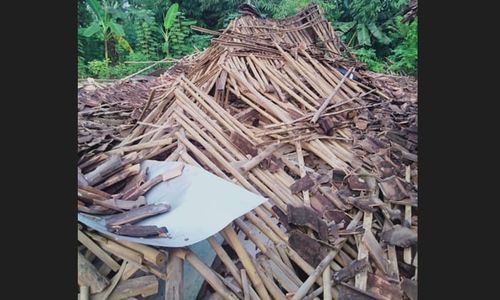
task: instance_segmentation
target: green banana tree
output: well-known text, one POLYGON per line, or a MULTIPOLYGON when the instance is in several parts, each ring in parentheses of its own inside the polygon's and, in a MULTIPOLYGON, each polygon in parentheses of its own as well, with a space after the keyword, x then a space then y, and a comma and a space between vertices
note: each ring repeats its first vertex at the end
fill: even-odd
POLYGON ((387 29, 385 25, 387 21, 391 19, 398 11, 396 7, 403 5, 405 0, 345 0, 339 3, 342 13, 340 20, 334 23, 335 29, 341 32, 347 39, 348 45, 354 48, 358 46, 366 46, 371 47, 375 41, 383 45, 387 45, 392 42, 391 38, 386 34, 387 29))
POLYGON ((88 5, 92 10, 96 16, 96 20, 81 32, 86 37, 90 37, 99 34, 103 37, 104 41, 105 56, 106 62, 109 58, 109 53, 108 44, 111 39, 115 39, 122 47, 131 53, 133 53, 133 50, 128 42, 124 37, 125 33, 122 26, 116 22, 113 18, 108 12, 107 6, 102 7, 98 0, 87 0, 88 5))
POLYGON ((163 28, 161 29, 164 39, 163 49, 167 56, 168 58, 169 52, 170 32, 173 26, 176 19, 179 7, 179 3, 175 3, 170 6, 165 15, 163 24, 163 28))

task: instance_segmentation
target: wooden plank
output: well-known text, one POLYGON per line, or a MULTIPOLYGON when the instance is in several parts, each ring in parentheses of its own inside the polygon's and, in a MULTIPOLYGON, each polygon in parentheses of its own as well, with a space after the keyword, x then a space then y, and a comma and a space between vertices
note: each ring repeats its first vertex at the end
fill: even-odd
POLYGON ((109 285, 109 280, 98 272, 98 270, 78 251, 78 284, 81 286, 87 286, 90 288, 90 292, 93 294, 101 292, 109 285))
POLYGON ((80 230, 78 230, 78 241, 79 241, 88 249, 93 253, 102 261, 107 265, 114 271, 118 271, 120 267, 120 265, 107 253, 93 241, 80 230))
POLYGON ((131 242, 123 240, 117 240, 116 242, 139 253, 143 255, 144 259, 159 267, 164 267, 166 263, 167 259, 167 253, 147 245, 131 242))
MULTIPOLYGON (((364 291, 366 290, 367 278, 367 271, 363 271, 355 276, 355 287, 359 289, 364 291)), ((373 214, 370 212, 364 212, 363 219, 363 227, 365 231, 365 232, 370 231, 371 231, 373 214)), ((368 257, 368 249, 365 244, 365 243, 360 242, 358 245, 358 255, 357 259, 360 260, 364 259, 364 258, 368 257)))
MULTIPOLYGON (((405 205, 404 215, 404 219, 408 226, 411 226, 412 216, 412 209, 411 205, 405 205)), ((412 258, 412 252, 410 247, 408 247, 404 249, 403 257, 403 261, 408 264, 411 264, 412 258)), ((409 165, 406 167, 405 178, 406 181, 411 183, 411 168, 409 165)))
POLYGON ((93 233, 86 232, 86 234, 98 243, 102 248, 108 252, 121 258, 135 263, 138 265, 142 265, 143 258, 142 254, 121 245, 100 235, 93 233))
POLYGON ((151 275, 148 275, 140 277, 126 280, 119 283, 114 290, 109 296, 108 300, 117 300, 124 299, 129 297, 140 296, 145 297, 153 295, 158 292, 158 280, 155 276, 151 275))
POLYGON ((89 185, 94 185, 104 180, 106 177, 108 175, 116 170, 121 167, 122 163, 121 157, 117 155, 111 155, 106 161, 99 165, 96 169, 91 172, 83 175, 87 181, 89 185))
POLYGON ((123 261, 123 262, 119 270, 114 276, 110 284, 103 292, 96 294, 92 296, 92 300, 106 300, 115 288, 118 283, 121 279, 124 271, 127 265, 127 261, 123 261))
POLYGON ((113 215, 106 219, 106 225, 109 227, 121 225, 128 223, 136 222, 148 217, 164 213, 169 211, 171 207, 168 203, 155 203, 154 204, 150 204, 121 213, 113 215))
POLYGON ((363 234, 362 242, 368 250, 369 253, 375 264, 384 274, 388 274, 388 270, 389 268, 387 259, 383 250, 380 245, 377 241, 370 229, 363 234))

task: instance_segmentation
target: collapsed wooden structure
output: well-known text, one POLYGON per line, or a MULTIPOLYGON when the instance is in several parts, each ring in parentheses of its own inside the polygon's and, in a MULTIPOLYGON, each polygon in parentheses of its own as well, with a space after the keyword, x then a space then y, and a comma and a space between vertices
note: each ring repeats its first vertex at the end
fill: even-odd
POLYGON ((79 264, 86 265, 95 255, 102 263, 101 270, 93 270, 94 278, 79 285, 89 287, 94 297, 116 299, 156 293, 159 285, 149 273, 167 281, 165 299, 179 299, 183 259, 187 261, 205 278, 216 299, 357 299, 415 299, 417 276, 417 102, 393 78, 365 71, 341 42, 316 5, 309 5, 296 15, 282 20, 271 20, 248 14, 232 21, 223 32, 192 28, 214 35, 211 46, 201 53, 185 58, 163 76, 151 83, 137 106, 130 105, 121 112, 125 117, 118 122, 110 112, 112 128, 121 130, 101 140, 95 137, 103 132, 85 126, 85 116, 110 110, 110 105, 82 106, 80 128, 88 137, 79 141, 79 211, 94 214, 119 212, 143 205, 140 198, 152 185, 138 167, 139 162, 148 159, 179 161, 204 168, 212 173, 269 199, 266 203, 237 219, 220 232, 225 242, 221 245, 212 238, 207 239, 220 261, 219 267, 206 266, 190 249, 161 249, 113 240, 82 227, 78 234, 82 246, 79 264), (96 178, 94 170, 111 160, 118 160, 111 169, 96 178), (138 289, 123 297, 128 284, 138 289), (248 242, 258 251, 256 255, 249 253, 248 242), (135 198, 122 198, 132 193, 135 198), (132 278, 142 271, 144 276, 132 278))

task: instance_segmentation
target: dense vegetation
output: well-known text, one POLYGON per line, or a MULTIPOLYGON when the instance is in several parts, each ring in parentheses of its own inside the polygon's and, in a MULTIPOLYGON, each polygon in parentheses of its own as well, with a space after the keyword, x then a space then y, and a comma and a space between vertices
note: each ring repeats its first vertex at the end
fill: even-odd
MULTIPOLYGON (((197 33, 189 29, 193 25, 214 29, 222 29, 233 19, 239 16, 238 7, 243 0, 78 0, 78 78, 90 76, 97 78, 120 78, 135 72, 165 58, 178 58, 208 47, 211 36, 197 33)), ((365 63, 369 69, 379 72, 392 72, 415 75, 417 71, 417 18, 409 23, 402 23, 400 14, 401 10, 408 0, 316 0, 335 29, 339 32, 344 43, 350 47, 357 58, 365 63)), ((281 18, 295 13, 310 2, 310 0, 251 0, 250 2, 266 17, 281 18)), ((173 62, 163 62, 155 68, 165 68, 173 62)))

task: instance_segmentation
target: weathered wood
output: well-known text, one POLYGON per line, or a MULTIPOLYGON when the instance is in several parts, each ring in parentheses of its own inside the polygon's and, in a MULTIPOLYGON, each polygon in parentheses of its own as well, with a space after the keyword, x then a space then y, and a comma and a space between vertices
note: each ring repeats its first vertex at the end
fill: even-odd
POLYGON ((328 266, 323 272, 322 276, 323 282, 323 300, 332 300, 331 281, 331 270, 328 266))
POLYGON ((232 144, 242 152, 242 153, 251 155, 253 157, 257 155, 258 151, 256 147, 246 138, 239 133, 235 131, 233 131, 230 136, 230 140, 232 144))
POLYGON ((126 280, 133 276, 136 272, 140 270, 139 266, 133 263, 128 263, 126 266, 121 278, 122 280, 126 280))
POLYGON ((334 273, 333 276, 333 282, 335 285, 340 284, 340 282, 346 281, 350 279, 355 277, 355 275, 364 270, 368 267, 368 260, 365 256, 365 258, 360 260, 356 260, 350 263, 350 264, 339 271, 334 273))
POLYGON ((315 267, 319 264, 324 257, 328 254, 328 249, 322 245, 314 239, 303 233, 299 231, 293 230, 290 234, 288 242, 291 248, 295 250, 301 257, 311 265, 315 267))
POLYGON ((131 176, 137 175, 138 174, 140 170, 140 166, 139 164, 135 164, 127 167, 110 177, 100 184, 95 187, 98 189, 102 189, 106 188, 131 176))
POLYGON ((79 300, 89 300, 90 298, 90 291, 89 286, 80 286, 79 300))
POLYGON ((160 227, 153 225, 134 225, 127 224, 119 226, 114 226, 111 230, 113 233, 124 236, 139 237, 167 237, 168 231, 166 227, 160 227))
POLYGON ((312 286, 315 282, 318 277, 322 274, 325 268, 327 268, 337 254, 337 251, 334 250, 329 252, 318 265, 312 274, 310 274, 308 278, 301 287, 297 291, 292 298, 292 300, 299 300, 306 296, 307 293, 312 286))
POLYGON ((255 267, 248 254, 239 241, 235 232, 233 228, 229 225, 223 229, 223 231, 227 237, 228 241, 236 252, 246 270, 251 281, 261 299, 271 299, 255 267))
POLYGON ((330 117, 323 117, 319 119, 318 123, 323 133, 329 136, 333 136, 334 132, 334 129, 335 125, 333 119, 330 117))
POLYGON ((182 300, 183 280, 183 263, 182 259, 174 255, 169 255, 166 267, 167 279, 165 282, 165 299, 174 300, 182 300))
POLYGON ((380 245, 372 234, 371 230, 364 232, 362 240, 363 243, 367 248, 372 259, 377 266, 384 274, 388 274, 388 261, 383 250, 380 245))
MULTIPOLYGON (((246 297, 240 268, 248 275, 247 299, 261 299, 251 276, 258 276, 269 298, 291 297, 304 283, 297 275, 311 275, 322 258, 333 248, 340 252, 315 281, 320 287, 306 293, 303 299, 331 298, 342 298, 337 289, 353 282, 334 285, 328 281, 329 273, 340 274, 350 266, 355 278, 354 296, 389 298, 398 295, 397 279, 416 276, 416 256, 407 246, 402 257, 395 240, 396 231, 390 231, 396 223, 416 232, 418 224, 417 207, 417 104, 402 85, 391 77, 360 70, 347 76, 346 70, 359 65, 338 38, 316 5, 309 5, 299 14, 280 21, 248 17, 234 19, 226 30, 218 33, 211 46, 203 52, 186 58, 159 78, 140 95, 121 97, 119 88, 112 88, 112 96, 96 102, 99 90, 80 102, 79 142, 80 168, 87 174, 113 154, 124 156, 120 167, 91 187, 79 176, 78 211, 99 214, 112 214, 139 207, 138 198, 164 179, 157 177, 145 183, 145 170, 139 175, 127 177, 127 168, 148 159, 181 161, 204 168, 222 178, 269 199, 264 204, 235 221, 245 238, 230 239, 222 232, 228 244, 213 247, 222 264, 198 268, 217 290, 216 297, 246 297), (241 173, 238 167, 255 159, 267 146, 280 143, 284 146, 241 173), (287 205, 311 207, 316 213, 314 217, 288 222, 294 213, 287 205), (381 276, 378 257, 387 255, 391 263, 388 277, 381 276), (313 184, 295 190, 294 182, 308 174, 313 184), (350 265, 358 259, 371 260, 367 267, 358 272, 350 265), (379 193, 368 180, 362 182, 357 179, 372 178, 382 191, 383 201, 378 199, 379 193), (399 215, 391 205, 408 206, 399 215), (365 232, 373 233, 374 239, 362 239, 365 232), (318 222, 328 224, 325 234, 318 222), (318 114, 317 125, 308 122, 318 114), (356 225, 364 215, 363 229, 356 225), (406 166, 405 182, 399 177, 406 166), (387 254, 378 249, 387 245, 387 254), (253 246, 259 249, 253 259, 253 246), (317 107, 326 106, 321 113, 317 107), (98 191, 104 187, 109 193, 98 191)), ((126 280, 139 270, 166 278, 165 270, 156 268, 139 252, 129 253, 106 240, 106 246, 95 240, 103 250, 128 261, 132 267, 138 259, 140 264, 123 271, 122 280, 126 280)), ((99 271, 108 275, 112 270, 104 263, 99 271)), ((122 230, 134 227, 122 226, 122 230)))
POLYGON ((339 82, 330 96, 329 95, 318 109, 314 115, 311 120, 312 123, 316 123, 326 108, 330 103, 332 99, 336 96, 345 80, 346 80, 354 69, 354 67, 353 67, 348 70, 348 71, 342 78, 340 82, 339 82))
POLYGON ((408 278, 403 278, 401 285, 402 289, 407 296, 410 300, 417 300, 418 298, 418 293, 417 282, 412 280, 406 279, 408 278))
POLYGON ((328 236, 328 229, 326 224, 318 215, 314 210, 310 208, 305 206, 299 207, 295 207, 291 205, 287 205, 288 219, 288 223, 293 224, 300 226, 305 226, 317 232, 321 240, 326 240, 328 236))
POLYGON ((114 290, 109 296, 108 300, 116 300, 125 299, 129 297, 140 296, 145 297, 153 295, 158 292, 158 280, 155 276, 151 275, 148 275, 140 277, 126 280, 119 283, 114 290))
POLYGON ((111 173, 115 171, 122 166, 122 160, 120 156, 116 155, 111 155, 106 161, 99 165, 96 169, 91 172, 83 175, 87 181, 89 185, 94 185, 102 181, 111 173))
POLYGON ((410 229, 405 227, 398 224, 392 228, 386 231, 382 232, 381 236, 381 240, 385 241, 388 244, 404 248, 409 247, 417 243, 417 233, 410 229))
POLYGON ((93 233, 86 232, 86 234, 92 238, 93 240, 97 241, 100 246, 106 251, 123 259, 136 263, 137 265, 141 265, 143 260, 142 254, 121 245, 100 235, 93 233))
POLYGON ((84 187, 89 185, 88 181, 87 181, 82 172, 80 168, 78 168, 78 186, 80 187, 84 187))
POLYGON ((137 200, 129 200, 111 199, 103 201, 95 202, 97 204, 107 207, 111 207, 123 210, 129 210, 143 206, 146 204, 146 200, 144 196, 139 196, 137 200))
POLYGON ((244 300, 250 300, 249 284, 245 269, 241 269, 241 276, 242 286, 244 294, 244 300))
POLYGON ((150 262, 160 267, 164 267, 167 260, 167 256, 166 252, 153 248, 153 247, 137 243, 127 241, 123 240, 119 240, 116 242, 124 246, 142 254, 145 260, 150 262))
POLYGON ((82 243, 88 249, 93 253, 102 261, 107 265, 114 271, 118 271, 120 267, 120 265, 107 253, 93 241, 80 230, 78 230, 78 241, 82 243))
POLYGON ((78 284, 81 286, 88 286, 92 294, 98 293, 104 290, 109 284, 109 280, 98 272, 96 268, 78 251, 78 284))
POLYGON ((134 200, 138 198, 144 194, 156 185, 160 183, 177 177, 181 175, 185 165, 181 164, 172 170, 167 171, 164 173, 154 177, 142 185, 136 188, 137 189, 132 189, 126 192, 122 197, 126 200, 134 200))
POLYGON ((132 209, 126 212, 121 213, 113 215, 106 219, 106 225, 109 227, 117 226, 129 223, 137 222, 145 218, 167 212, 170 210, 170 205, 166 203, 153 203, 155 204, 150 204, 137 208, 132 209))
POLYGON ((262 161, 271 155, 281 147, 284 145, 280 143, 279 143, 268 146, 264 151, 261 152, 256 156, 246 162, 238 168, 240 172, 244 174, 248 172, 250 170, 255 167, 262 161))
POLYGON ((215 291, 221 295, 226 300, 234 300, 238 299, 236 295, 231 291, 227 289, 222 281, 214 274, 215 272, 202 262, 194 253, 187 249, 175 249, 173 254, 188 261, 205 279, 215 291))
POLYGON ((173 139, 169 137, 159 140, 152 141, 130 146, 126 146, 114 149, 108 152, 111 154, 120 154, 128 152, 137 151, 151 148, 161 146, 168 145, 172 143, 173 139))
POLYGON ((118 272, 116 273, 111 281, 110 285, 102 292, 92 296, 92 300, 106 300, 113 291, 118 283, 121 279, 124 271, 125 270, 127 265, 127 261, 123 261, 123 262, 118 272))
POLYGON ((313 187, 315 184, 310 175, 308 174, 303 177, 295 181, 290 187, 290 191, 295 194, 302 191, 306 191, 313 187))

